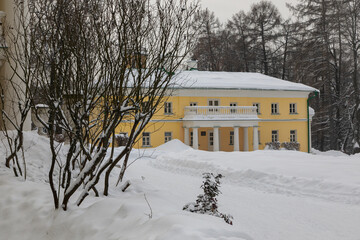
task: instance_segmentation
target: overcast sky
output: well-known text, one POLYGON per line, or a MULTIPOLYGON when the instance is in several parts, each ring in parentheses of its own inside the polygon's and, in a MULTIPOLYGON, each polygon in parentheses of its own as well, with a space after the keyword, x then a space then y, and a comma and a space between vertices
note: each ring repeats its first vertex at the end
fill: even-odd
MULTIPOLYGON (((259 2, 261 0, 199 0, 203 8, 207 8, 215 13, 215 15, 219 18, 221 22, 225 22, 232 17, 232 15, 243 9, 247 13, 250 9, 252 4, 259 2)), ((298 1, 294 0, 270 0, 279 10, 281 14, 284 18, 290 17, 290 14, 286 6, 286 3, 294 4, 298 1)))

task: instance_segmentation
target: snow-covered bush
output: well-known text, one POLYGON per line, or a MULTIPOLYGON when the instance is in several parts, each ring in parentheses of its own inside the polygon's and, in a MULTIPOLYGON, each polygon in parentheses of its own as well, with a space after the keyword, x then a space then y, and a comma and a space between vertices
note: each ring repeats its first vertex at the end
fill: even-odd
POLYGON ((280 144, 281 146, 280 142, 269 142, 265 144, 265 149, 268 150, 279 150, 280 148, 280 144))
POLYGON ((184 206, 183 209, 184 210, 197 213, 212 215, 218 217, 223 218, 226 223, 232 225, 232 221, 233 217, 231 215, 220 213, 218 210, 217 201, 216 197, 221 193, 219 189, 220 185, 220 180, 223 176, 219 174, 215 176, 213 173, 203 173, 204 182, 201 186, 205 194, 198 195, 196 202, 189 203, 184 206))
POLYGON ((287 150, 294 150, 299 151, 300 149, 300 143, 296 142, 283 142, 282 144, 281 142, 281 147, 286 149, 287 150))

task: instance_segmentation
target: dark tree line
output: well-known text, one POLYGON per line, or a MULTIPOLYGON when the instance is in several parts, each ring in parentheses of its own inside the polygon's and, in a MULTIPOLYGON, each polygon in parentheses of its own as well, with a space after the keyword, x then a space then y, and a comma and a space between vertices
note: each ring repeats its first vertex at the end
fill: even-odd
POLYGON ((192 57, 198 61, 198 70, 257 72, 283 79, 306 84, 314 87, 320 90, 320 97, 311 101, 311 106, 315 109, 316 114, 313 120, 313 147, 323 151, 332 149, 352 153, 359 147, 360 139, 360 85, 358 63, 360 48, 360 0, 298 0, 298 4, 288 5, 293 15, 293 19, 283 19, 275 6, 269 1, 262 1, 253 5, 249 12, 240 11, 234 15, 225 24, 221 24, 214 14, 207 9, 199 12, 196 18, 195 28, 199 29, 201 34, 192 57))

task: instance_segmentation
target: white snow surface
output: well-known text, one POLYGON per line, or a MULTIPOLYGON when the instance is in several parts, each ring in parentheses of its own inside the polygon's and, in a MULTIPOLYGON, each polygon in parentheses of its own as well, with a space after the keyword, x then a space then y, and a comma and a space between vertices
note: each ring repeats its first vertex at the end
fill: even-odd
POLYGON ((215 89, 232 89, 255 90, 272 90, 295 91, 303 91, 308 92, 319 91, 316 89, 300 83, 296 83, 268 76, 260 73, 238 72, 227 72, 193 71, 185 71, 179 72, 176 76, 176 80, 179 85, 178 87, 184 88, 215 89))
POLYGON ((130 181, 131 185, 125 192, 121 192, 120 187, 114 187, 118 172, 113 173, 110 196, 96 198, 91 194, 79 208, 75 204, 76 196, 71 202, 68 211, 54 210, 50 189, 46 183, 50 152, 47 146, 48 140, 32 132, 25 134, 28 180, 13 177, 12 172, 4 166, 5 147, 0 146, 0 153, 2 157, 0 164, 0 240, 87 239, 108 239, 205 240, 339 240, 360 240, 360 154, 350 156, 334 151, 323 153, 315 150, 310 154, 293 151, 273 151, 269 150, 250 152, 210 152, 194 150, 177 139, 156 148, 143 150, 133 150, 130 159, 131 164, 125 175, 125 181, 130 181), (234 216, 234 226, 227 225, 221 218, 182 211, 182 207, 187 203, 195 201, 197 195, 201 193, 202 176, 204 172, 220 173, 224 175, 220 189, 222 193, 218 198, 219 211, 234 216), (145 200, 144 194, 150 205, 151 211, 145 200), (152 218, 148 217, 152 210, 152 218))

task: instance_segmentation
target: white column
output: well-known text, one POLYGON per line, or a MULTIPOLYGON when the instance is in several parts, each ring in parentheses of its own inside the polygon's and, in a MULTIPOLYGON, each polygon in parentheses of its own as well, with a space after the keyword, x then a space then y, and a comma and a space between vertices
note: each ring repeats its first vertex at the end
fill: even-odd
POLYGON ((309 136, 309 145, 310 149, 309 149, 311 153, 312 145, 312 131, 311 127, 312 119, 310 119, 309 124, 309 129, 308 127, 309 131, 309 134, 308 132, 309 136))
POLYGON ((258 133, 258 127, 254 126, 253 129, 253 150, 255 151, 259 149, 259 145, 258 142, 259 144, 258 133))
POLYGON ((239 140, 239 127, 234 127, 234 151, 240 151, 239 140))
POLYGON ((189 145, 189 128, 185 127, 184 128, 184 143, 187 145, 189 145))
POLYGON ((249 151, 248 135, 248 127, 244 127, 243 130, 244 128, 244 151, 249 151))
POLYGON ((194 127, 193 130, 193 147, 196 151, 198 148, 198 127, 194 127))
POLYGON ((219 129, 218 127, 214 127, 214 134, 213 138, 214 136, 213 142, 214 140, 214 147, 213 151, 218 151, 220 150, 219 143, 219 129))

